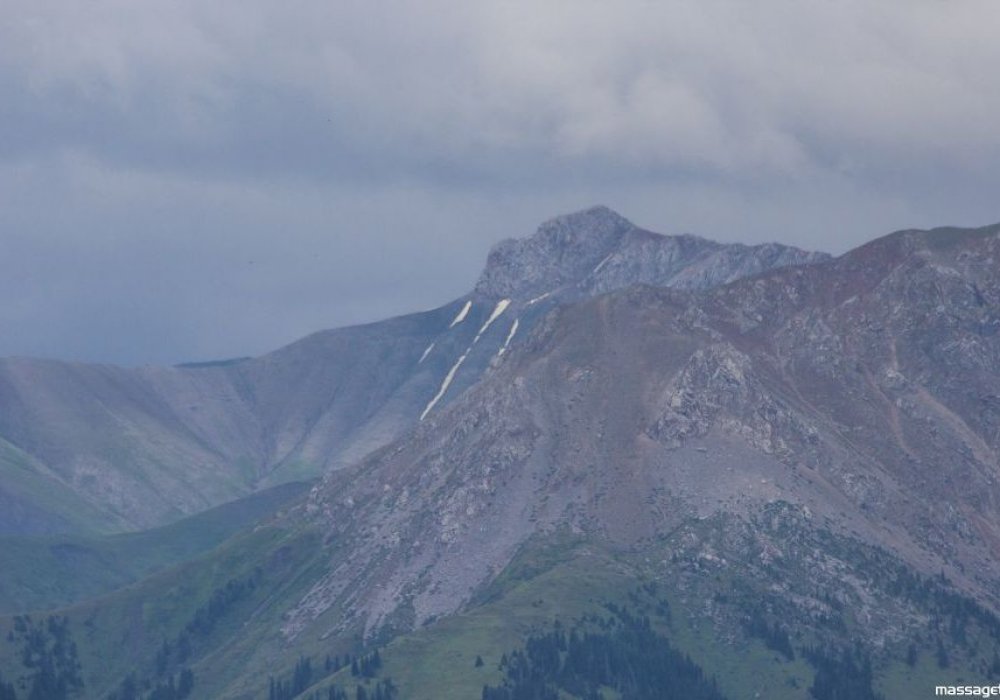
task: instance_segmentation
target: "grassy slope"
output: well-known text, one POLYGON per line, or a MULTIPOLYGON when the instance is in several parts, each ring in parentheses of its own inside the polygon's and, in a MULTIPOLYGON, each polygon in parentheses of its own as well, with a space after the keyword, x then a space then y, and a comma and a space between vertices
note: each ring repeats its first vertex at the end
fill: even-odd
POLYGON ((0 536, 0 614, 60 607, 122 587, 160 570, 195 557, 215 547, 224 540, 272 513, 308 488, 308 483, 295 483, 272 488, 160 528, 134 533, 104 536, 0 536))
MULTIPOLYGON (((602 614, 604 602, 623 602, 639 612, 664 598, 670 602, 671 621, 655 621, 672 643, 718 680, 721 690, 733 700, 756 698, 807 699, 814 671, 799 658, 791 663, 756 640, 722 633, 701 612, 701 591, 679 593, 668 578, 658 579, 656 594, 641 594, 642 566, 572 538, 557 538, 527 547, 494 584, 483 590, 467 611, 393 640, 382 648, 383 673, 394 680, 406 700, 478 698, 484 683, 499 683, 499 656, 520 646, 531 631, 545 631, 557 619, 567 624, 588 613, 602 614), (478 654, 486 661, 480 669, 473 664, 478 654)), ((350 632, 323 639, 336 622, 336 610, 291 645, 280 634, 283 612, 298 601, 328 566, 330 551, 322 545, 322 532, 284 527, 280 521, 240 534, 193 561, 163 571, 102 598, 66 609, 83 661, 88 698, 104 697, 131 669, 150 675, 153 659, 164 639, 174 639, 218 589, 234 578, 257 577, 253 593, 230 608, 209 635, 194 639, 192 664, 197 680, 194 698, 266 699, 268 675, 288 678, 300 654, 311 657, 314 669, 320 669, 326 654, 358 653, 360 640, 350 632)), ((889 699, 919 696, 935 684, 979 677, 958 657, 948 670, 937 669, 932 651, 923 648, 916 669, 897 663, 878 666, 879 684, 889 699)), ((12 646, 0 641, 0 669, 9 678, 20 674, 12 646)), ((356 682, 346 670, 316 683, 312 690, 323 690, 333 681, 353 692, 356 682)), ((11 620, 0 618, 0 640, 6 636, 11 620)))
POLYGON ((0 439, 0 484, 3 492, 22 512, 19 518, 13 513, 0 513, 0 531, 75 531, 95 534, 120 529, 123 525, 115 517, 98 509, 83 499, 56 477, 47 472, 37 461, 5 440, 0 439))
MULTIPOLYGON (((597 555, 585 555, 559 565, 531 579, 517 583, 498 600, 392 644, 384 651, 385 671, 402 687, 402 697, 418 699, 478 698, 485 683, 496 684, 501 677, 496 667, 502 654, 516 648, 531 630, 548 629, 556 618, 567 624, 587 613, 608 614, 601 607, 604 602, 623 602, 639 582, 613 560, 597 555), (473 665, 478 653, 486 664, 478 669, 473 665)), ((793 676, 811 682, 811 671, 801 662, 786 663, 757 641, 744 642, 735 648, 720 645, 707 627, 691 626, 675 597, 664 591, 674 610, 674 622, 662 628, 675 647, 686 653, 718 681, 723 692, 733 698, 769 697, 776 700, 807 697, 802 689, 791 688, 786 680, 793 676), (746 679, 752 679, 752 690, 746 679)))
MULTIPOLYGON (((218 698, 218 684, 231 682, 244 674, 245 666, 227 651, 266 650, 276 647, 281 613, 305 592, 295 584, 299 572, 315 565, 322 550, 317 533, 270 524, 252 529, 229 540, 201 557, 158 573, 104 596, 57 611, 69 618, 71 632, 79 648, 85 684, 84 698, 104 698, 130 670, 141 678, 151 676, 156 654, 165 640, 175 641, 215 592, 231 581, 253 578, 256 584, 251 594, 230 607, 207 636, 191 635, 192 657, 185 665, 193 667, 198 683, 196 697, 218 698)), ((0 640, 0 670, 9 679, 23 675, 15 645, 0 640)), ((13 617, 0 618, 0 639, 5 640, 13 625, 13 617)))
MULTIPOLYGON (((624 603, 655 618, 654 600, 668 599, 673 616, 669 623, 660 620, 657 626, 678 650, 683 651, 717 681, 721 691, 732 700, 772 699, 777 700, 809 700, 815 671, 799 654, 791 662, 758 640, 721 633, 700 613, 698 602, 671 589, 668 582, 660 582, 654 597, 643 593, 640 587, 649 582, 618 558, 583 545, 564 542, 557 546, 529 548, 504 573, 500 580, 482 595, 481 603, 463 614, 447 618, 391 642, 381 651, 384 664, 380 677, 391 677, 406 700, 466 700, 479 697, 484 684, 497 685, 502 678, 497 666, 502 654, 519 647, 529 633, 548 630, 556 619, 566 625, 588 613, 607 614, 602 605, 606 602, 624 603), (484 659, 483 667, 474 666, 477 655, 484 659)), ((900 661, 886 661, 876 665, 876 688, 890 700, 933 694, 934 685, 985 680, 983 675, 972 670, 968 659, 954 658, 951 668, 939 669, 931 649, 922 648, 918 662, 912 669, 900 661)), ((310 691, 324 691, 332 683, 348 689, 351 698, 358 681, 346 669, 314 684, 310 691)))
MULTIPOLYGON (((603 551, 569 540, 529 547, 480 598, 480 603, 465 613, 436 622, 426 628, 393 640, 382 651, 384 666, 380 677, 391 677, 405 700, 466 700, 479 697, 484 684, 497 685, 502 678, 497 666, 503 654, 519 647, 532 631, 547 631, 556 619, 567 625, 589 613, 606 615, 603 605, 608 602, 624 602, 640 582, 630 568, 603 551), (474 666, 477 655, 484 659, 483 667, 474 666)), ((687 653, 711 675, 715 675, 723 691, 733 698, 769 697, 778 700, 808 697, 805 688, 811 683, 812 672, 802 661, 786 662, 754 639, 734 647, 720 645, 708 628, 689 625, 684 609, 668 591, 661 591, 675 610, 674 622, 662 628, 676 648, 687 653), (797 678, 798 689, 789 685, 789 678, 797 678)), ((332 683, 348 688, 352 696, 357 682, 346 669, 315 684, 311 690, 324 690, 332 683)))

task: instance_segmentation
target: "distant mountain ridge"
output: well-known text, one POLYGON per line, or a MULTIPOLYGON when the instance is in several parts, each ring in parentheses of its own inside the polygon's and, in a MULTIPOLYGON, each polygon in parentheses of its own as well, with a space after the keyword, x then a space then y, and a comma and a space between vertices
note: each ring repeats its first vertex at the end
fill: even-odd
POLYGON ((761 246, 724 245, 689 236, 671 237, 646 232, 603 206, 546 221, 530 238, 505 241, 494 248, 473 293, 438 309, 364 325, 319 332, 262 357, 189 366, 126 368, 16 358, 0 360, 0 441, 0 502, 8 505, 0 519, 0 532, 53 532, 81 526, 103 532, 155 525, 240 497, 259 487, 314 476, 329 468, 348 464, 389 441, 478 381, 503 352, 527 335, 535 322, 557 304, 640 283, 691 289, 706 288, 778 266, 815 263, 828 256, 773 244, 761 246))

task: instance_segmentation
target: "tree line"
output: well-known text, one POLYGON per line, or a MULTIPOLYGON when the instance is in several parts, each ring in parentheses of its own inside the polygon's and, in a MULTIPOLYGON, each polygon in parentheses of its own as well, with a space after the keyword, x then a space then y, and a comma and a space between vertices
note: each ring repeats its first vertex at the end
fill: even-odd
POLYGON ((305 700, 353 700, 395 700, 398 691, 390 677, 373 682, 382 666, 381 654, 377 648, 368 653, 359 655, 348 654, 333 656, 327 655, 323 665, 323 673, 315 672, 310 657, 300 656, 290 677, 282 678, 269 677, 268 700, 292 700, 299 697, 305 700), (334 674, 345 668, 349 668, 352 677, 362 679, 361 683, 355 683, 354 694, 349 694, 347 690, 336 685, 331 685, 323 691, 315 691, 306 696, 301 696, 306 690, 321 679, 334 674))
MULTIPOLYGON (((10 643, 20 645, 19 656, 25 673, 18 681, 19 687, 27 692, 26 700, 66 700, 77 695, 83 689, 82 671, 78 656, 77 647, 70 632, 68 619, 64 616, 49 616, 42 620, 35 620, 29 615, 19 615, 14 618, 14 626, 7 638, 10 643)), ((6 681, 0 675, 0 700, 18 700, 19 696, 14 684, 6 681)))
POLYGON ((648 616, 635 615, 625 608, 609 606, 612 616, 576 623, 568 632, 557 622, 548 633, 530 635, 523 647, 502 655, 500 667, 505 676, 500 686, 483 685, 482 700, 557 700, 564 693, 587 700, 604 700, 603 688, 610 689, 622 700, 726 700, 713 681, 686 655, 674 649, 667 638, 653 628, 648 616))

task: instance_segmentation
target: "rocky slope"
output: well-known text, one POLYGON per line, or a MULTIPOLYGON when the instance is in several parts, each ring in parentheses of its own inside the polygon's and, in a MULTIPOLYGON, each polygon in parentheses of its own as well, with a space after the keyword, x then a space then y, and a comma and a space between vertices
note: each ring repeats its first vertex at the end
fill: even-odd
POLYGON ((550 295, 561 296, 563 300, 603 293, 638 284, 693 290, 710 288, 773 268, 818 262, 828 258, 827 254, 807 252, 791 247, 774 244, 751 246, 718 243, 690 235, 663 236, 641 229, 606 207, 596 207, 543 223, 533 237, 501 241, 489 254, 487 265, 475 288, 476 293, 487 298, 509 298, 524 301, 550 295))
POLYGON ((495 248, 473 293, 438 309, 367 325, 320 332, 260 358, 196 366, 127 368, 24 359, 0 359, 0 449, 0 532, 50 532, 76 528, 111 530, 151 526, 241 496, 259 487, 310 476, 353 462, 444 407, 526 336, 537 319, 559 303, 641 283, 698 290, 778 266, 815 262, 825 257, 781 246, 723 245, 688 236, 662 236, 641 230, 606 208, 599 207, 545 222, 531 238, 503 242, 495 248))
POLYGON ((476 386, 353 469, 330 474, 310 497, 308 515, 329 534, 331 568, 287 617, 283 632, 289 640, 318 625, 333 633, 361 623, 370 635, 385 625, 404 628, 459 611, 502 570, 524 543, 541 534, 568 531, 630 551, 658 552, 658 541, 702 521, 725 518, 724 528, 682 542, 693 560, 746 562, 731 574, 751 578, 760 556, 772 566, 813 563, 801 609, 826 609, 820 581, 845 592, 882 626, 869 625, 866 635, 905 635, 905 615, 886 621, 858 563, 804 542, 836 536, 889 552, 918 575, 938 575, 994 610, 1000 600, 1000 264, 1000 226, 983 229, 899 232, 828 262, 777 270, 699 294, 639 286, 555 309, 476 386))

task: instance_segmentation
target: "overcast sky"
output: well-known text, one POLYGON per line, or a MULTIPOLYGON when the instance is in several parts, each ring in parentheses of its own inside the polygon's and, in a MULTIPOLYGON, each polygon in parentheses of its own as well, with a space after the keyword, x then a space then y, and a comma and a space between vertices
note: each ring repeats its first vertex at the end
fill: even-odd
POLYGON ((471 288, 492 242, 529 234, 546 218, 601 202, 651 230, 750 242, 772 240, 835 253, 899 228, 987 224, 1000 220, 1000 3, 995 0, 697 0, 378 2, 223 0, 4 0, 0 5, 0 356, 24 355, 139 365, 261 354, 312 331, 437 306, 471 288))

